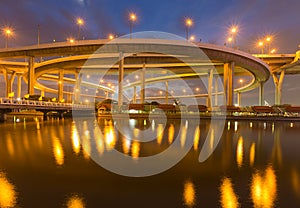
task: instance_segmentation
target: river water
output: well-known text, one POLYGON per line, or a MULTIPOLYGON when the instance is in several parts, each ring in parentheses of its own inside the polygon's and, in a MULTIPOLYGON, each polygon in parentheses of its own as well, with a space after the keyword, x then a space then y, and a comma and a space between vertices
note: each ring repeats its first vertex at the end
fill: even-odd
MULTIPOLYGON (((8 123, 0 123, 0 207, 157 207, 300 207, 300 123, 282 122, 274 122, 226 121, 220 141, 216 143, 214 131, 221 127, 216 126, 212 127, 209 120, 201 120, 200 124, 193 125, 193 121, 170 120, 163 125, 158 121, 129 119, 126 133, 119 132, 116 127, 122 121, 106 119, 100 119, 91 125, 87 121, 79 125, 71 120, 52 120, 39 123, 32 122, 8 123), (161 173, 145 177, 129 177, 114 173, 101 166, 98 161, 89 157, 93 154, 99 158, 104 157, 106 153, 116 150, 126 156, 136 164, 141 163, 142 159, 166 151, 174 142, 175 138, 179 138, 177 149, 185 148, 188 143, 192 141, 189 151, 178 163, 161 173), (206 141, 208 147, 217 147, 205 161, 199 162, 199 156, 206 141), (144 142, 132 139, 140 137, 146 129, 156 135, 152 141, 144 142)), ((111 161, 111 165, 119 164, 111 161)), ((173 160, 169 157, 165 160, 173 160)))

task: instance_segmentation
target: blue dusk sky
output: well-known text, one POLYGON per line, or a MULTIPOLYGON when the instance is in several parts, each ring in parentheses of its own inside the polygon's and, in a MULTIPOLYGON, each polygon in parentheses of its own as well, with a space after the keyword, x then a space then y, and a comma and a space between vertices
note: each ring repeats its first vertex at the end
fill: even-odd
MULTIPOLYGON (((40 27, 40 39, 41 43, 56 41, 64 41, 70 37, 76 37, 78 29, 76 22, 77 17, 83 18, 85 22, 81 32, 85 39, 104 39, 111 33, 121 36, 129 33, 128 13, 133 12, 137 14, 138 20, 133 28, 133 32, 150 31, 162 31, 185 37, 184 19, 188 17, 193 19, 194 24, 189 33, 204 42, 222 45, 227 41, 229 26, 238 25, 237 45, 240 49, 252 53, 259 53, 261 49, 257 48, 257 41, 269 35, 273 36, 271 47, 276 48, 278 53, 294 53, 299 50, 300 38, 300 7, 299 0, 230 0, 226 1, 216 0, 0 0, 0 27, 4 28, 8 26, 14 29, 14 35, 9 41, 9 45, 15 47, 36 44, 38 27, 40 27)), ((290 98, 289 93, 296 93, 300 88, 293 84, 300 78, 296 77, 286 79, 283 87, 289 92, 283 96, 283 102, 292 102, 300 104, 300 98, 290 98)), ((270 78, 266 87, 266 100, 272 104, 274 101, 273 82, 270 78)), ((5 37, 2 33, 0 37, 0 48, 5 46, 5 37)), ((253 94, 249 93, 245 95, 245 101, 253 99, 253 94)))

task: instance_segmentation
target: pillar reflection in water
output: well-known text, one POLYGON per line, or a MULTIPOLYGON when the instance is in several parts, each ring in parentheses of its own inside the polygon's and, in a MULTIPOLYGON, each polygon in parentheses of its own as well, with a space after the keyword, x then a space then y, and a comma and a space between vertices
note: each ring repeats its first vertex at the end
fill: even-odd
POLYGON ((86 206, 83 198, 76 195, 73 196, 68 199, 66 205, 67 203, 67 208, 85 208, 86 206))
POLYGON ((185 180, 183 194, 183 199, 184 205, 189 206, 187 207, 191 207, 195 205, 196 201, 196 196, 194 184, 189 180, 187 180, 186 182, 185 180))
POLYGON ((71 136, 72 141, 72 145, 74 153, 79 154, 80 150, 80 143, 78 131, 75 124, 72 124, 71 133, 72 131, 72 138, 71 136))
POLYGON ((124 154, 128 155, 130 150, 131 144, 131 140, 124 137, 122 141, 122 146, 124 154))
POLYGON ((14 150, 14 146, 13 141, 10 134, 6 135, 7 139, 6 140, 7 149, 10 156, 13 156, 15 151, 14 150))
POLYGON ((140 150, 140 143, 136 141, 135 140, 132 144, 131 152, 132 154, 132 158, 135 160, 137 160, 139 156, 140 150))
POLYGON ((82 139, 82 145, 84 152, 83 150, 83 155, 85 159, 89 159, 91 154, 91 140, 90 142, 91 137, 90 132, 89 130, 85 130, 84 133, 84 135, 82 139))
POLYGON ((8 180, 5 174, 6 173, 0 172, 0 207, 15 207, 15 206, 17 202, 17 194, 15 190, 15 186, 8 180))
POLYGON ((187 129, 187 125, 185 125, 181 127, 181 129, 180 142, 182 149, 185 145, 186 139, 187 129))
POLYGON ((116 142, 116 137, 114 129, 112 125, 108 125, 110 126, 105 126, 104 131, 104 135, 106 150, 108 151, 112 150, 115 146, 116 142))
POLYGON ((53 149, 53 153, 55 160, 56 164, 60 166, 64 164, 64 151, 61 144, 60 140, 56 137, 53 137, 52 139, 53 149))
POLYGON ((198 125, 195 129, 194 138, 194 150, 198 150, 199 143, 200 137, 200 129, 198 125))
POLYGON ((292 186, 297 197, 300 198, 300 178, 299 173, 297 169, 298 168, 292 168, 291 173, 291 180, 292 186))
POLYGON ((172 143, 174 139, 174 135, 175 129, 173 124, 170 124, 168 131, 168 141, 170 145, 172 143))
POLYGON ((158 124, 157 127, 157 131, 156 129, 157 135, 157 143, 160 145, 162 142, 164 131, 164 125, 162 124, 158 124))
POLYGON ((238 140, 236 151, 236 159, 238 167, 241 167, 243 163, 244 148, 243 145, 243 138, 241 135, 238 140))
POLYGON ((253 174, 252 178, 251 187, 251 196, 254 206, 254 207, 258 207, 269 208, 274 207, 274 203, 276 198, 277 192, 277 183, 276 176, 274 170, 272 166, 268 166, 266 170, 262 172, 257 171, 257 172, 253 174))
POLYGON ((249 152, 250 156, 250 166, 252 167, 254 163, 255 159, 255 143, 252 143, 250 147, 250 154, 249 152))
POLYGON ((238 197, 233 188, 233 183, 232 185, 231 179, 230 179, 226 177, 222 180, 222 183, 220 187, 220 191, 221 195, 220 200, 222 208, 235 208, 240 207, 240 205, 238 201, 238 197))

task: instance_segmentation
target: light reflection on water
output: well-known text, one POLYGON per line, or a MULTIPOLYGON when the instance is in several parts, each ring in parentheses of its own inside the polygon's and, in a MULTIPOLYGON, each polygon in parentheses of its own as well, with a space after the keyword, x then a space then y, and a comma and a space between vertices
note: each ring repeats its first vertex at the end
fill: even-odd
POLYGON ((220 199, 222 208, 235 208, 240 207, 240 203, 238 201, 238 197, 234 190, 232 182, 230 178, 225 177, 222 181, 222 183, 220 187, 220 191, 221 195, 220 199))
MULTIPOLYGON (((131 128, 130 134, 134 138, 129 138, 119 133, 114 125, 118 121, 102 120, 97 123, 86 123, 79 127, 73 122, 66 120, 63 123, 59 121, 40 123, 40 130, 26 122, 26 130, 22 124, 13 126, 0 126, 3 137, 0 137, 0 167, 6 174, 0 173, 0 207, 4 207, 4 202, 9 207, 15 207, 17 199, 39 200, 39 193, 41 188, 50 195, 57 190, 61 190, 61 197, 74 193, 83 193, 85 197, 72 197, 62 202, 59 197, 54 199, 50 197, 42 199, 56 207, 62 203, 70 207, 88 207, 89 203, 93 207, 120 207, 124 202, 129 207, 133 207, 140 201, 139 207, 161 207, 156 201, 160 201, 164 195, 160 190, 164 190, 168 199, 164 207, 180 207, 184 205, 188 207, 250 207, 299 207, 300 201, 300 167, 299 162, 300 154, 298 150, 300 143, 297 134, 300 130, 300 124, 294 122, 292 128, 289 123, 235 122, 230 126, 229 122, 215 151, 208 160, 202 163, 198 162, 199 151, 207 138, 209 148, 213 148, 216 143, 215 128, 208 131, 210 123, 206 121, 194 126, 192 121, 186 122, 170 121, 163 125, 153 120, 148 122, 150 129, 154 128, 157 137, 152 142, 139 142, 135 130, 141 136, 143 129, 131 128), (101 156, 115 149, 131 157, 138 164, 140 157, 156 154, 165 150, 178 137, 180 141, 177 148, 185 148, 187 141, 193 141, 193 146, 190 152, 179 164, 160 175, 138 180, 115 175, 92 163, 89 156, 94 151, 101 156), (115 195, 125 195, 118 201, 114 200, 115 195), (149 197, 154 201, 143 204, 149 197), (92 198, 96 194, 101 200, 92 198), (42 182, 53 181, 39 186, 42 182), (290 197, 285 200, 286 195, 290 197), (17 195, 15 184, 18 190, 17 195)), ((21 201, 21 207, 32 207, 28 201, 21 201)), ((145 120, 140 123, 145 124, 145 120)))
POLYGON ((15 207, 15 206, 17 202, 17 194, 15 190, 15 186, 10 182, 6 176, 6 174, 2 172, 0 172, 0 207, 6 208, 15 207))
POLYGON ((186 205, 188 207, 193 207, 195 205, 196 201, 196 196, 194 184, 189 180, 187 180, 187 182, 186 180, 184 184, 183 199, 184 205, 186 205))

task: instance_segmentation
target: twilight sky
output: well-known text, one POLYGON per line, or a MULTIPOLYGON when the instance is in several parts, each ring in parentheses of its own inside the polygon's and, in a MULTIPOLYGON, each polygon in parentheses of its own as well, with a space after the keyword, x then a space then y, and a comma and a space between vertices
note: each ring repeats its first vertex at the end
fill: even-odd
MULTIPOLYGON (((172 33, 180 36, 185 37, 184 17, 192 17, 194 24, 189 33, 196 36, 196 40, 203 39, 201 41, 222 45, 226 42, 229 27, 235 23, 239 28, 237 39, 237 44, 240 49, 253 53, 261 52, 256 45, 258 40, 269 34, 273 35, 274 39, 271 47, 276 48, 278 53, 294 53, 299 50, 300 38, 300 7, 299 0, 176 0, 0 0, 0 27, 11 26, 14 30, 14 36, 9 41, 9 46, 33 45, 37 43, 37 29, 40 24, 40 33, 41 43, 56 41, 64 41, 70 37, 76 37, 78 29, 76 22, 76 17, 82 17, 85 23, 82 33, 86 39, 92 39, 107 38, 108 34, 113 33, 119 35, 129 34, 129 25, 128 16, 129 12, 136 12, 139 21, 134 26, 133 31, 160 31, 172 33)), ((266 96, 269 102, 273 103, 273 95, 267 91, 266 96)), ((2 33, 0 37, 0 47, 4 47, 5 38, 2 33)), ((284 88, 288 87, 294 81, 285 83, 284 88)), ((272 81, 266 86, 272 88, 272 81)), ((300 90, 293 85, 294 90, 300 90)))

